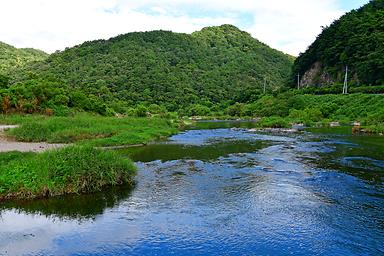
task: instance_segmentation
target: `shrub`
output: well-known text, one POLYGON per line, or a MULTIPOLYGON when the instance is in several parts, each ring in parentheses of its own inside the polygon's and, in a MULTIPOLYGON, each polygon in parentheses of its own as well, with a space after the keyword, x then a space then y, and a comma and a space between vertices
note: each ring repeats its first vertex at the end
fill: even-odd
POLYGON ((132 183, 132 177, 135 173, 135 167, 132 161, 115 152, 99 150, 91 147, 72 146, 61 149, 49 151, 39 154, 29 154, 22 158, 13 155, 8 158, 17 158, 0 166, 0 198, 11 197, 22 198, 52 196, 73 193, 80 193, 100 191, 104 186, 113 186, 128 183, 132 183))
POLYGON ((259 120, 257 124, 259 127, 268 128, 285 128, 290 127, 290 125, 287 119, 280 117, 276 116, 272 116, 270 117, 266 117, 259 120))
POLYGON ((235 103, 234 105, 228 107, 227 112, 228 115, 232 116, 236 116, 240 117, 244 115, 244 109, 245 111, 244 104, 239 103, 235 103))
POLYGON ((148 110, 145 106, 141 105, 137 106, 137 107, 135 111, 136 116, 139 117, 146 117, 147 115, 148 110))
POLYGON ((190 116, 204 116, 209 114, 210 113, 210 109, 209 107, 198 104, 195 104, 190 107, 188 112, 190 116))

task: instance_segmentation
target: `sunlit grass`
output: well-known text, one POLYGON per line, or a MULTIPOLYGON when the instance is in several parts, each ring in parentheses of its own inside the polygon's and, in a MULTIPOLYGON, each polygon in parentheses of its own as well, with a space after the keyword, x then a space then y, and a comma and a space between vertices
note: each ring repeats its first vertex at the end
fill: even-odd
POLYGON ((166 119, 148 118, 139 118, 127 117, 123 118, 109 117, 105 117, 88 114, 76 114, 78 115, 67 117, 51 117, 34 115, 28 116, 12 115, 14 116, 1 116, 0 123, 15 124, 20 124, 19 128, 13 129, 7 132, 7 135, 14 137, 17 141, 35 142, 64 143, 70 143, 85 144, 95 146, 113 146, 145 143, 156 139, 174 134, 178 131, 177 125, 166 119))
POLYGON ((0 154, 0 199, 13 198, 29 198, 53 196, 74 193, 83 193, 99 191, 104 187, 132 183, 132 178, 135 173, 136 168, 131 160, 113 151, 99 150, 92 147, 80 146, 69 146, 61 149, 53 150, 38 154, 34 153, 21 153, 13 152, 0 154))

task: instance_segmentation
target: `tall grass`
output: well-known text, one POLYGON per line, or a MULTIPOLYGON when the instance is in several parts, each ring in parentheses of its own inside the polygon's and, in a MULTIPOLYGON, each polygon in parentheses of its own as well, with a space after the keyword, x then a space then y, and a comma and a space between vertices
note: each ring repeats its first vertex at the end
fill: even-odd
POLYGON ((14 137, 17 141, 36 142, 65 143, 73 143, 74 145, 59 149, 38 154, 13 152, 0 154, 0 199, 17 198, 43 197, 74 193, 79 193, 99 191, 106 186, 112 186, 132 182, 132 177, 135 172, 135 167, 131 160, 122 156, 115 152, 99 150, 94 147, 111 146, 144 143, 164 136, 168 136, 177 132, 178 128, 176 124, 169 120, 152 118, 127 118, 105 117, 84 113, 66 117, 31 115, 23 115, 0 116, 0 124, 20 124, 19 128, 7 131, 7 135, 14 137))
POLYGON ((40 154, 26 153, 19 153, 13 152, 0 154, 0 199, 13 198, 24 198, 53 196, 74 193, 79 193, 100 191, 103 187, 131 183, 136 169, 132 161, 116 152, 110 151, 99 150, 92 147, 80 146, 70 146, 65 148, 45 152, 40 154))
POLYGON ((0 117, 0 123, 16 124, 20 124, 19 128, 13 129, 7 132, 8 135, 15 137, 18 141, 35 142, 39 142, 43 141, 51 143, 72 143, 85 144, 93 146, 114 146, 131 144, 144 143, 161 137, 168 136, 177 132, 177 125, 173 123, 169 120, 153 118, 136 118, 130 117, 122 118, 98 116, 84 113, 68 117, 53 117, 30 115, 32 116, 23 116, 17 115, 0 117))

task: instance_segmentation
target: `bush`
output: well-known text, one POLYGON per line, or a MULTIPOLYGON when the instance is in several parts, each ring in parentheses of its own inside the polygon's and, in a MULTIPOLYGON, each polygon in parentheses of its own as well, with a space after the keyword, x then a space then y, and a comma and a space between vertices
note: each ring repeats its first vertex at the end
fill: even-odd
POLYGON ((139 117, 146 117, 147 115, 148 110, 145 106, 141 105, 137 106, 137 107, 135 111, 136 116, 139 117))
POLYGON ((20 156, 13 156, 16 160, 8 162, 0 166, 0 198, 9 197, 24 198, 53 196, 72 193, 80 193, 100 191, 104 186, 113 186, 128 183, 132 183, 132 177, 135 173, 135 167, 131 160, 122 156, 115 152, 109 151, 98 150, 92 147, 71 146, 62 149, 49 151, 39 154, 29 154, 20 159, 20 156))
POLYGON ((244 111, 245 109, 244 104, 239 103, 235 103, 234 105, 228 107, 227 112, 227 114, 231 116, 235 116, 240 117, 244 115, 244 111))
POLYGON ((209 114, 210 112, 210 108, 207 107, 199 104, 195 104, 190 107, 188 112, 189 116, 205 116, 209 114))
POLYGON ((330 117, 333 113, 335 113, 338 108, 338 105, 334 103, 330 102, 332 103, 327 103, 323 104, 320 108, 320 110, 323 116, 326 118, 330 117))
POLYGON ((290 124, 287 119, 276 116, 271 116, 273 117, 266 117, 259 120, 257 124, 259 127, 268 128, 286 128, 290 127, 290 124))
POLYGON ((269 96, 265 96, 263 97, 255 103, 253 105, 254 116, 264 117, 277 116, 287 116, 289 113, 288 101, 289 97, 285 97, 284 94, 277 97, 269 96))

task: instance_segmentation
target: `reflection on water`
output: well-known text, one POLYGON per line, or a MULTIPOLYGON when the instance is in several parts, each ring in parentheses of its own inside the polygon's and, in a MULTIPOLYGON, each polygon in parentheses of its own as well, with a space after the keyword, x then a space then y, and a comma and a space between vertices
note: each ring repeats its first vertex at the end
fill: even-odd
POLYGON ((102 214, 106 208, 111 208, 119 204, 121 200, 123 200, 130 196, 133 188, 130 186, 120 186, 122 187, 111 188, 99 193, 80 195, 72 195, 56 197, 48 199, 31 200, 21 201, 10 201, 2 204, 0 209, 13 209, 20 213, 31 214, 37 214, 49 217, 54 217, 60 219, 76 219, 80 221, 94 218, 98 215, 102 214))
MULTIPOLYGON (((242 129, 231 129, 228 122, 203 122, 204 130, 191 130, 172 137, 168 141, 139 148, 126 149, 118 152, 131 156, 139 167, 136 186, 133 190, 120 188, 93 195, 65 197, 49 200, 7 204, 2 206, 0 225, 0 254, 65 255, 285 255, 384 255, 384 238, 383 137, 353 137, 348 133, 328 134, 317 131, 300 135, 280 136, 254 134, 242 129)), ((252 123, 236 123, 237 127, 252 127, 252 123)))
POLYGON ((208 121, 201 120, 203 121, 196 122, 192 124, 189 128, 190 129, 206 130, 207 129, 222 129, 241 128, 246 129, 255 128, 257 124, 256 125, 257 121, 234 120, 230 121, 226 120, 215 120, 217 121, 207 120, 208 121))

